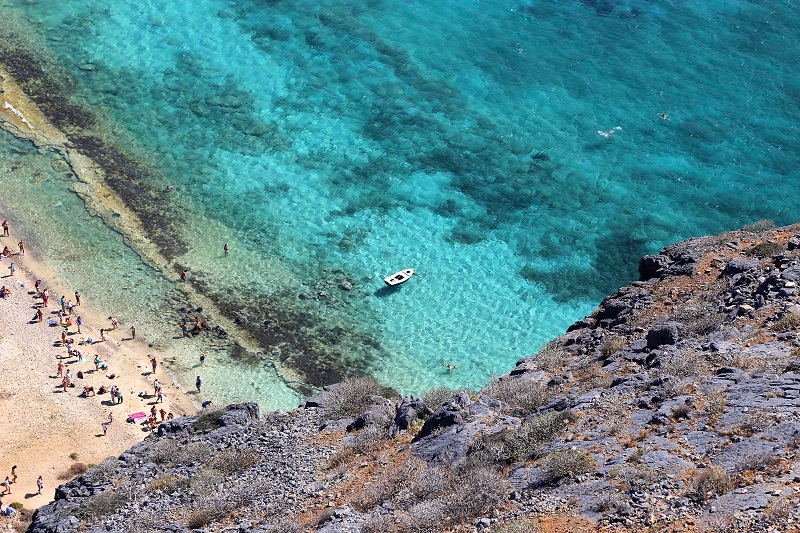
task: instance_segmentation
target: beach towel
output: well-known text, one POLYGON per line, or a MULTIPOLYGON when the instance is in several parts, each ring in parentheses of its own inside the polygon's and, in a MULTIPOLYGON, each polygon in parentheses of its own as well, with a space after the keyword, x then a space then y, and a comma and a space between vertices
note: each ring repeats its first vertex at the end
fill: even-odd
POLYGON ((146 419, 146 415, 147 416, 145 412, 136 412, 138 413, 133 413, 128 415, 127 421, 132 422, 139 424, 143 423, 146 419))

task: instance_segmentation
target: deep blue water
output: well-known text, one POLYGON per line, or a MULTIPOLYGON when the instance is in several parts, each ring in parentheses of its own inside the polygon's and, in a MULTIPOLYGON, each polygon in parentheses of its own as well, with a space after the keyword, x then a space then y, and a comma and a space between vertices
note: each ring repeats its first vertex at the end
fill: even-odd
MULTIPOLYGON (((794 2, 504 1, 276 1, 71 2, 6 0, 10 23, 48 51, 77 82, 76 100, 107 117, 106 130, 164 173, 151 187, 176 186, 170 207, 186 221, 181 232, 190 250, 179 259, 212 292, 231 301, 260 301, 295 317, 282 324, 313 345, 335 346, 330 357, 352 357, 354 372, 368 371, 404 391, 418 393, 434 385, 471 386, 504 371, 593 309, 604 295, 636 278, 637 257, 683 238, 727 230, 764 218, 786 223, 797 221, 798 150, 800 18, 794 2), (393 293, 382 289, 382 277, 411 266, 421 274, 393 293), (356 282, 350 292, 338 288, 344 277, 356 282), (230 242, 232 255, 220 258, 222 242, 230 242), (323 290, 329 299, 299 299, 323 290), (461 364, 451 375, 442 365, 461 364)), ((268 405, 286 407, 297 399, 278 384, 268 362, 283 352, 265 346, 263 367, 253 371, 219 353, 212 368, 214 395, 228 401, 258 395, 268 405)), ((186 380, 194 371, 188 361, 201 346, 176 348, 186 359, 186 380)), ((145 269, 157 292, 165 282, 145 269)), ((130 320, 148 321, 129 308, 130 320)), ((141 268, 133 255, 128 268, 141 268)))

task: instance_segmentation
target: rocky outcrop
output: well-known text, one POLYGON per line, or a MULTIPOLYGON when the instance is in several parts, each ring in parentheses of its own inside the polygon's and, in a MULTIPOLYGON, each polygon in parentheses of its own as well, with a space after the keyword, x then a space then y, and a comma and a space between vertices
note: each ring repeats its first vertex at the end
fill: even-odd
POLYGON ((223 531, 459 531, 532 530, 532 518, 546 531, 569 519, 569 531, 684 531, 688 530, 781 531, 800 523, 800 416, 800 301, 795 285, 800 278, 800 227, 755 231, 743 231, 680 242, 640 261, 640 279, 603 300, 597 309, 535 355, 523 359, 508 373, 480 390, 433 391, 422 398, 394 396, 389 389, 366 388, 358 401, 346 396, 360 387, 330 386, 290 413, 271 413, 261 420, 254 404, 241 404, 163 423, 158 432, 119 457, 112 458, 58 489, 55 501, 37 511, 31 532, 190 530, 223 531), (367 405, 346 418, 340 416, 347 405, 367 405))

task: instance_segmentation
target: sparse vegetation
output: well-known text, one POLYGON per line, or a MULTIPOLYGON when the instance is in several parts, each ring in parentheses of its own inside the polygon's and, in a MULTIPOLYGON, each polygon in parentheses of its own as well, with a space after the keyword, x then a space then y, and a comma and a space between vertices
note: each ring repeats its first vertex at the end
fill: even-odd
POLYGON ((194 425, 195 428, 201 430, 212 430, 220 428, 220 420, 225 411, 223 407, 211 405, 200 412, 194 425))
POLYGON ((544 445, 549 442, 566 428, 569 422, 575 421, 575 415, 569 410, 559 412, 548 412, 525 421, 519 426, 507 427, 498 432, 492 434, 479 436, 472 444, 468 456, 468 463, 478 465, 501 465, 510 464, 515 461, 539 456, 544 445))
POLYGON ((365 377, 349 378, 336 387, 326 391, 328 398, 323 411, 323 416, 330 419, 354 418, 369 409, 370 406, 381 403, 386 399, 398 398, 399 394, 395 389, 381 385, 379 381, 370 375, 365 377))
POLYGON ((421 397, 426 406, 433 411, 437 409, 443 404, 457 394, 457 391, 446 387, 438 387, 428 391, 421 397))
POLYGON ((596 465, 595 461, 588 453, 583 450, 577 449, 570 449, 552 453, 544 457, 540 460, 540 464, 545 470, 549 478, 552 482, 582 474, 591 471, 596 465))
POLYGON ((620 337, 611 337, 604 342, 601 348, 601 354, 603 358, 607 358, 622 349, 628 346, 627 342, 624 338, 620 337))
POLYGON ((746 413, 739 424, 733 428, 733 432, 739 435, 750 436, 764 431, 778 422, 775 417, 775 414, 768 409, 764 408, 752 410, 746 413))
POLYGON ((481 394, 497 399, 509 405, 512 413, 518 416, 528 415, 546 403, 554 394, 553 390, 533 381, 521 379, 499 379, 494 381, 481 390, 481 394))
POLYGON ((708 394, 707 398, 708 406, 707 410, 708 414, 708 419, 710 424, 716 424, 722 414, 724 414, 727 403, 727 395, 723 389, 715 389, 708 394))
POLYGON ((74 461, 75 461, 78 459, 79 455, 77 452, 72 452, 69 454, 69 458, 74 461))
POLYGON ((780 457, 775 452, 769 451, 763 451, 743 455, 735 465, 735 471, 740 473, 750 471, 757 473, 761 473, 774 470, 780 463, 780 457))
POLYGON ((784 246, 774 242, 767 241, 754 246, 746 251, 746 255, 762 258, 772 257, 781 253, 785 250, 784 246))
POLYGON ((222 451, 207 462, 207 467, 221 472, 225 475, 230 475, 246 471, 256 464, 260 459, 260 454, 254 450, 246 449, 241 450, 229 448, 222 451))
POLYGON ((742 226, 742 231, 749 233, 757 234, 768 231, 772 231, 776 229, 775 223, 772 220, 764 219, 753 223, 742 226))
POLYGON ((190 510, 187 519, 187 526, 191 529, 199 529, 208 525, 220 517, 222 513, 210 506, 199 506, 190 510))
POLYGON ((694 479, 694 491, 697 497, 703 500, 706 500, 716 496, 728 493, 734 488, 734 484, 732 476, 724 470, 718 467, 712 467, 701 470, 694 479))
POLYGON ((538 533, 542 531, 541 527, 536 519, 528 518, 518 518, 518 519, 503 525, 493 531, 493 533, 538 533))
POLYGON ((692 305, 677 306, 671 313, 672 319, 679 323, 682 330, 685 334, 705 336, 718 330, 722 327, 725 321, 725 314, 719 313, 715 303, 706 301, 702 301, 692 305))
POLYGON ((180 489, 188 486, 188 479, 176 475, 168 474, 157 478, 146 486, 146 491, 149 492, 161 491, 168 494, 180 489))
POLYGON ((772 327, 773 330, 779 332, 786 332, 796 328, 800 325, 800 315, 796 313, 792 312, 786 312, 783 316, 776 320, 772 327))
POLYGON ((533 356, 530 365, 537 370, 553 373, 559 372, 563 367, 567 358, 567 353, 565 349, 556 342, 550 342, 543 347, 537 354, 533 356))
POLYGON ((621 486, 619 487, 625 491, 636 490, 640 490, 659 482, 664 478, 665 474, 661 471, 644 465, 636 464, 631 464, 620 467, 613 468, 610 473, 610 478, 621 486))

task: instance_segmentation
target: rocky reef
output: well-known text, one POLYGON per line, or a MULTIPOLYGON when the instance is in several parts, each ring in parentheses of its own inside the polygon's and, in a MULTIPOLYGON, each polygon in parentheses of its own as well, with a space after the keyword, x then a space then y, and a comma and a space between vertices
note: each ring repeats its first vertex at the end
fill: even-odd
POLYGON ((316 531, 320 532, 425 531, 653 531, 795 531, 800 527, 798 446, 800 442, 800 308, 797 283, 800 278, 800 225, 780 228, 762 222, 735 232, 681 242, 640 260, 640 279, 606 298, 591 315, 572 325, 566 333, 481 390, 434 389, 421 398, 403 397, 370 378, 351 379, 322 391, 293 411, 260 415, 255 404, 239 404, 164 423, 153 435, 117 458, 111 458, 58 488, 54 502, 38 510, 28 531, 39 533, 86 531, 316 531))

